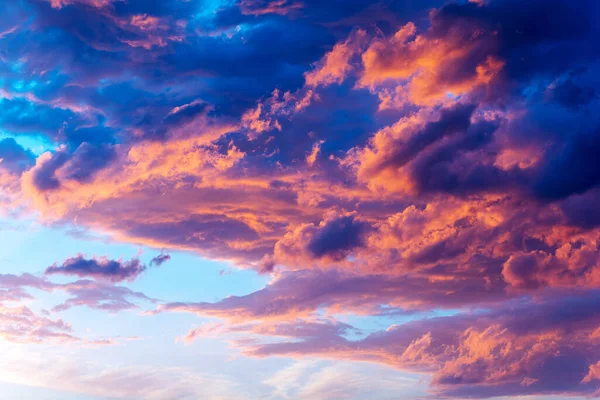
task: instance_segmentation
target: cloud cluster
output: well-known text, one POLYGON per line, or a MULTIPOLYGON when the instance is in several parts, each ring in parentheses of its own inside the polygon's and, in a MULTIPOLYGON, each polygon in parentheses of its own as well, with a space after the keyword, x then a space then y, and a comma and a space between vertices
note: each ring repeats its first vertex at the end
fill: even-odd
MULTIPOLYGON (((192 252, 271 275, 270 284, 256 292, 212 302, 177 302, 158 305, 157 312, 187 312, 226 320, 217 329, 268 339, 263 343, 238 341, 248 356, 312 356, 376 362, 397 368, 431 372, 433 394, 458 398, 558 393, 589 396, 595 392, 600 354, 596 352, 600 215, 596 206, 600 197, 599 95, 598 4, 593 1, 538 0, 347 2, 297 1, 157 1, 9 0, 5 11, 11 22, 0 26, 1 53, 0 128, 10 137, 0 140, 0 206, 3 210, 24 209, 47 223, 77 223, 109 234, 118 241, 192 252), (334 320, 340 314, 380 317, 415 315, 417 320, 354 340, 355 328, 334 320), (47 144, 42 151, 23 145, 31 136, 47 144), (424 317, 440 310, 450 316, 428 319, 424 317)), ((131 309, 149 297, 113 283, 136 279, 147 267, 139 262, 79 256, 49 267, 46 273, 77 276, 82 280, 62 285, 32 276, 5 276, 0 291, 3 300, 26 299, 26 288, 65 292, 71 297, 54 310, 81 305, 112 311, 131 309)), ((148 264, 158 266, 170 258, 163 253, 148 264)), ((198 328, 185 338, 188 342, 207 332, 198 328)), ((31 326, 55 323, 30 319, 31 326)))

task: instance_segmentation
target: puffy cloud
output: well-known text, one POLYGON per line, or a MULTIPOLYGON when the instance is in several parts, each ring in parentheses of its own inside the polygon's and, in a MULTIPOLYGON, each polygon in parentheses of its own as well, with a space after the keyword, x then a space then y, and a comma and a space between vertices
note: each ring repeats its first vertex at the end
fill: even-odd
POLYGON ((274 251, 274 261, 288 266, 295 264, 301 267, 313 260, 324 259, 335 262, 342 261, 357 248, 365 246, 366 234, 373 228, 366 222, 357 220, 354 215, 339 215, 332 214, 327 216, 319 225, 306 224, 299 227, 292 232, 287 233, 283 238, 276 243, 274 251))
POLYGON ((111 146, 95 146, 84 142, 71 154, 64 148, 59 150, 53 154, 47 153, 38 159, 36 166, 29 174, 32 175, 32 183, 36 189, 43 192, 49 190, 59 189, 61 185, 61 180, 72 180, 78 182, 89 182, 95 173, 108 165, 116 155, 115 149, 111 146))
POLYGON ((448 21, 434 12, 432 16, 432 27, 425 35, 416 35, 416 26, 409 22, 389 38, 374 41, 363 55, 364 73, 360 81, 362 85, 374 85, 392 79, 398 81, 408 80, 408 99, 417 104, 429 104, 441 101, 450 93, 455 96, 470 92, 480 86, 490 84, 501 72, 504 62, 494 55, 495 45, 494 31, 486 31, 470 24, 456 25, 451 28, 444 25, 455 21, 448 21))
POLYGON ((359 247, 363 244, 361 237, 368 228, 368 225, 355 221, 352 216, 347 216, 328 221, 317 230, 310 240, 307 246, 309 252, 314 256, 318 258, 325 256, 329 256, 335 258, 341 258, 345 252, 351 251, 354 247, 359 247))
POLYGON ((33 165, 34 156, 30 151, 25 149, 21 146, 12 138, 7 138, 0 141, 0 167, 7 170, 12 173, 19 173, 27 169, 33 165))
MULTIPOLYGON (((77 276, 81 278, 90 277, 101 280, 106 280, 112 282, 118 282, 126 280, 132 281, 145 271, 146 267, 137 258, 129 261, 111 260, 104 257, 87 259, 81 254, 75 257, 67 259, 59 265, 55 264, 49 267, 45 270, 45 274, 50 275, 60 274, 77 276)), ((154 262, 158 265, 166 260, 162 258, 154 262)))
POLYGON ((364 149, 358 156, 360 164, 357 172, 359 177, 366 179, 380 175, 384 175, 384 181, 389 178, 388 174, 393 174, 415 159, 423 152, 437 143, 443 142, 446 137, 451 137, 458 134, 464 134, 471 125, 471 119, 474 109, 473 105, 457 105, 450 109, 442 110, 437 120, 431 121, 420 121, 418 117, 400 121, 394 126, 377 133, 371 141, 371 146, 364 149))
POLYGON ((315 69, 305 74, 306 85, 310 87, 327 86, 335 83, 339 84, 343 82, 352 70, 351 58, 360 52, 362 44, 366 38, 366 31, 360 30, 351 35, 345 42, 336 44, 331 51, 326 54, 316 67, 315 69))

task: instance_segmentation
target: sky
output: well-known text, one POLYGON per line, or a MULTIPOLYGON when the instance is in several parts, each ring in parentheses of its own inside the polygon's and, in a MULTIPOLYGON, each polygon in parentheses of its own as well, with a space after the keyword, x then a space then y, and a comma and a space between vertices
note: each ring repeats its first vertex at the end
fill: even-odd
POLYGON ((600 102, 600 2, 588 0, 3 0, 0 18, 0 368, 0 397, 4 400, 219 400, 440 399, 562 400, 600 397, 600 102))

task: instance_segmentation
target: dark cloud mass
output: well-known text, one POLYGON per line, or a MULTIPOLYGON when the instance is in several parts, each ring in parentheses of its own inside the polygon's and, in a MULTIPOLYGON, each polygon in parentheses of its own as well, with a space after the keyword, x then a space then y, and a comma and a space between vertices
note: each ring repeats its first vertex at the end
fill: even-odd
POLYGON ((0 159, 2 160, 0 163, 0 168, 3 168, 11 172, 20 173, 32 166, 36 157, 28 150, 19 145, 13 138, 7 138, 0 140, 0 159))
POLYGON ((363 245, 362 235, 369 227, 365 224, 354 220, 353 216, 346 216, 328 222, 316 232, 308 244, 308 250, 316 257, 322 257, 326 255, 333 255, 338 258, 341 253, 348 252, 355 248, 363 245))

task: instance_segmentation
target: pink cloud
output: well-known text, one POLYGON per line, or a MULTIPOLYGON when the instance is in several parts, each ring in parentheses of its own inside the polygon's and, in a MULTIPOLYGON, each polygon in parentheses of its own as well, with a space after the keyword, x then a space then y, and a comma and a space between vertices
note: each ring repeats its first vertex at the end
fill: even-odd
POLYGON ((238 4, 243 14, 250 15, 262 15, 269 14, 286 15, 303 8, 304 4, 297 0, 243 0, 238 4))
POLYGON ((358 30, 351 35, 345 42, 336 44, 331 51, 326 54, 317 64, 315 69, 305 74, 305 79, 306 85, 310 87, 325 86, 342 83, 354 68, 350 60, 359 53, 367 37, 366 31, 358 30))
POLYGON ((517 303, 470 315, 461 315, 421 320, 391 327, 385 331, 376 332, 358 340, 349 340, 343 337, 344 330, 334 330, 326 323, 318 329, 306 330, 303 322, 282 323, 276 327, 251 329, 253 333, 262 336, 278 336, 292 331, 293 341, 271 341, 255 343, 238 342, 245 354, 258 357, 272 356, 317 357, 384 363, 403 370, 427 371, 433 374, 432 391, 438 395, 461 398, 472 396, 479 397, 508 394, 517 391, 521 393, 537 393, 592 394, 596 387, 589 383, 595 379, 595 361, 600 355, 589 350, 589 337, 598 322, 598 314, 587 300, 597 299, 597 292, 592 292, 582 298, 578 296, 559 301, 549 297, 537 302, 517 303), (561 307, 584 306, 576 315, 563 313, 561 307), (569 374, 563 374, 564 368, 569 369, 569 374))

